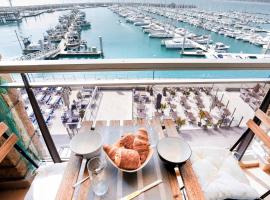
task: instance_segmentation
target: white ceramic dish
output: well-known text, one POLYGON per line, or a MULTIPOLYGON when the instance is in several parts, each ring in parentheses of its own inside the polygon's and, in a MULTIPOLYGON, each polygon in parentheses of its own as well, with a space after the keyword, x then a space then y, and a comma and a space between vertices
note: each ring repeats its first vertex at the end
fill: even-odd
POLYGON ((84 158, 89 159, 96 156, 100 155, 102 147, 102 138, 100 134, 96 132, 93 132, 89 133, 83 133, 75 135, 72 139, 70 143, 70 147, 73 152, 78 155, 82 155, 83 157, 84 158))
POLYGON ((106 153, 104 150, 104 152, 107 158, 113 166, 117 168, 119 170, 123 172, 132 173, 134 173, 140 170, 145 166, 146 166, 148 162, 149 162, 153 155, 154 151, 152 147, 150 145, 149 147, 149 153, 147 158, 143 164, 137 169, 133 170, 129 170, 120 168, 114 163, 106 153))
POLYGON ((165 137, 158 142, 157 147, 157 151, 159 156, 165 163, 174 165, 182 163, 188 160, 190 157, 192 153, 190 146, 181 138, 177 137, 165 137))

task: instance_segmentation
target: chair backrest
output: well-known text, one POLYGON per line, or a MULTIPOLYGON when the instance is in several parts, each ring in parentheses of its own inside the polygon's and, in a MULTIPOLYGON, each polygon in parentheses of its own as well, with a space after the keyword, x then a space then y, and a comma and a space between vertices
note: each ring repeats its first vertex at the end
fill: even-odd
MULTIPOLYGON (((269 148, 270 148, 270 138, 264 130, 260 127, 252 120, 250 119, 247 123, 247 125, 252 131, 264 144, 266 146, 269 148)), ((267 116, 264 112, 259 109, 255 112, 256 117, 261 120, 261 122, 269 128, 270 128, 270 117, 267 116)))
MULTIPOLYGON (((16 135, 13 132, 5 141, 0 147, 0 164, 3 161, 7 154, 11 151, 13 147, 16 143, 18 139, 16 135)), ((0 125, 0 137, 2 137, 8 129, 8 127, 5 123, 1 122, 0 125)))
MULTIPOLYGON (((259 126, 252 120, 249 120, 247 123, 247 125, 255 135, 255 136, 263 142, 266 147, 270 149, 270 136, 259 126)), ((265 113, 262 110, 258 109, 255 113, 255 115, 261 122, 263 124, 269 128, 270 130, 270 117, 265 113)), ((265 199, 270 194, 270 190, 269 190, 264 194, 262 195, 260 199, 265 199)), ((262 169, 267 172, 269 172, 269 167, 263 167, 262 169)))

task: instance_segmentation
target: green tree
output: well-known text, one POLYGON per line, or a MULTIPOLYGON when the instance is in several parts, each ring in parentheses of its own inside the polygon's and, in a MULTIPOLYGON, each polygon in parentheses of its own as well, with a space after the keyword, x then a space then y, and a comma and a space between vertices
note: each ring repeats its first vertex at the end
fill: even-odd
POLYGON ((167 107, 166 103, 162 104, 161 102, 161 107, 160 108, 163 113, 164 111, 167 107))
POLYGON ((184 125, 186 124, 186 120, 179 117, 177 117, 176 121, 175 121, 177 125, 179 128, 179 129, 184 125))
POLYGON ((201 110, 199 112, 200 123, 202 122, 200 121, 206 117, 205 111, 201 110))

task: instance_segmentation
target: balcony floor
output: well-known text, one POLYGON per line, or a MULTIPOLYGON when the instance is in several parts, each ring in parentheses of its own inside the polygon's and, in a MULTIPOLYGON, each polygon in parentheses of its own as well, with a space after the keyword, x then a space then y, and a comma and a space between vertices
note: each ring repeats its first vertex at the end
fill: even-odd
POLYGON ((181 134, 190 145, 191 147, 202 146, 221 147, 226 148, 230 148, 241 135, 244 132, 245 128, 242 128, 234 127, 232 128, 220 128, 216 130, 212 129, 203 130, 201 129, 185 130, 181 130, 181 134))

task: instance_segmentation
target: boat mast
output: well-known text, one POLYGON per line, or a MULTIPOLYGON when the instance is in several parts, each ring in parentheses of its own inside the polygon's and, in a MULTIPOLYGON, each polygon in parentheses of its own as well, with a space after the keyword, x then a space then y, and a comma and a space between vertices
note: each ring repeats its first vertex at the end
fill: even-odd
POLYGON ((182 55, 184 52, 186 39, 186 29, 185 29, 183 41, 182 48, 182 55))
POLYGON ((12 2, 12 0, 9 0, 9 4, 11 8, 13 7, 12 2))
POLYGON ((163 27, 165 32, 166 32, 166 28, 167 20, 165 16, 166 16, 167 10, 166 4, 166 0, 163 1, 161 0, 161 5, 163 8, 163 12, 162 23, 162 27, 163 27))
POLYGON ((23 48, 19 38, 16 30, 14 30, 15 33, 20 46, 21 50, 23 50, 23 48))
POLYGON ((174 28, 178 28, 178 22, 177 18, 180 10, 180 1, 177 1, 174 10, 175 8, 175 13, 174 17, 175 19, 175 23, 176 27, 174 28))
POLYGON ((211 37, 211 34, 208 35, 208 36, 206 50, 210 49, 209 48, 209 45, 211 37))
POLYGON ((270 38, 266 47, 266 49, 264 53, 264 54, 268 54, 267 53, 270 47, 270 38))

